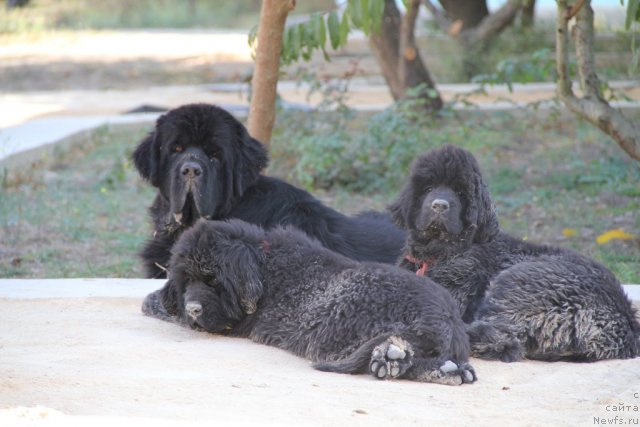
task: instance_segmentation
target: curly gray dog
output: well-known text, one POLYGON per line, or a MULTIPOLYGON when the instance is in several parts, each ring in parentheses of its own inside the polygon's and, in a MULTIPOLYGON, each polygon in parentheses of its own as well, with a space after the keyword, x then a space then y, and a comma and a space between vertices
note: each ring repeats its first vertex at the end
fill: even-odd
POLYGON ((147 296, 141 309, 148 315, 185 324, 194 329, 249 338, 256 342, 284 349, 315 362, 314 368, 324 371, 355 374, 368 372, 378 379, 399 378, 452 385, 475 382, 476 378, 473 368, 468 364, 469 346, 466 327, 459 314, 454 300, 446 290, 434 283, 393 266, 375 263, 357 262, 329 250, 297 229, 281 227, 266 231, 259 227, 239 220, 225 222, 201 220, 177 241, 170 264, 170 277, 163 288, 147 296))
POLYGON ((427 152, 415 161, 409 179, 398 198, 390 207, 394 220, 409 232, 406 255, 400 262, 401 266, 420 275, 426 275, 449 290, 457 301, 464 321, 472 324, 468 328, 473 356, 510 362, 522 359, 590 361, 617 358, 634 358, 640 353, 640 328, 635 311, 615 276, 601 264, 571 250, 525 242, 500 231, 493 204, 476 160, 470 152, 457 147, 448 145, 427 152))

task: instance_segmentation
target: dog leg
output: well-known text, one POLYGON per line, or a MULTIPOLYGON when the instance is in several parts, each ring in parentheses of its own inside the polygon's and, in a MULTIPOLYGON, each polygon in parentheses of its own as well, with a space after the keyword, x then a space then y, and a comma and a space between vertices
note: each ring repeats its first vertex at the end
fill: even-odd
POLYGON ((146 296, 141 306, 142 313, 147 316, 152 317, 169 322, 180 324, 186 326, 185 322, 178 316, 173 314, 169 313, 162 302, 162 298, 161 295, 162 289, 153 292, 146 296))
POLYGON ((474 368, 468 363, 464 363, 460 364, 450 360, 443 361, 437 358, 415 358, 412 366, 406 373, 405 378, 416 381, 434 383, 446 385, 459 385, 467 383, 469 384, 475 382, 477 378, 474 368))
POLYGON ((525 352, 522 343, 511 334, 501 331, 492 324, 482 321, 474 321, 467 329, 471 346, 472 355, 479 358, 491 360, 500 360, 504 362, 514 362, 522 360, 525 352))

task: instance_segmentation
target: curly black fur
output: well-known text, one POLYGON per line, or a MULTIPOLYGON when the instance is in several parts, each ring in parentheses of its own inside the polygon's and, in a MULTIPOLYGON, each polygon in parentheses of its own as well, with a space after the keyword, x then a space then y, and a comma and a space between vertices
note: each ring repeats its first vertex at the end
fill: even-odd
POLYGON ((195 329, 249 338, 254 341, 284 349, 315 362, 315 369, 343 373, 370 373, 378 379, 400 378, 454 385, 475 381, 475 373, 468 363, 469 345, 466 330, 453 299, 446 290, 426 278, 421 278, 390 265, 355 261, 329 250, 292 227, 278 227, 267 231, 239 220, 225 222, 201 220, 181 236, 174 248, 170 266, 171 277, 163 288, 147 296, 143 305, 143 313, 166 320, 172 318, 195 329))
POLYGON ((268 228, 278 225, 291 224, 316 238, 325 246, 353 259, 394 263, 401 252, 405 236, 385 214, 369 212, 352 217, 345 216, 327 207, 308 193, 283 181, 259 174, 268 162, 266 150, 260 142, 250 137, 242 124, 226 111, 216 106, 204 104, 190 104, 172 110, 159 118, 153 131, 139 143, 133 155, 134 164, 143 178, 159 190, 150 210, 155 234, 149 239, 141 253, 148 277, 164 277, 170 254, 170 250, 181 232, 188 228, 199 218, 215 219, 238 218, 268 228))
POLYGON ((464 321, 470 322, 469 331, 473 356, 513 362, 522 359, 593 361, 604 359, 636 357, 640 352, 640 328, 636 314, 618 281, 609 270, 597 262, 568 249, 529 243, 500 232, 498 222, 488 189, 484 183, 478 164, 470 152, 448 145, 428 152, 416 160, 409 179, 397 200, 389 207, 397 224, 409 231, 406 255, 400 262, 401 266, 415 272, 427 273, 429 277, 449 290, 457 301, 464 321))

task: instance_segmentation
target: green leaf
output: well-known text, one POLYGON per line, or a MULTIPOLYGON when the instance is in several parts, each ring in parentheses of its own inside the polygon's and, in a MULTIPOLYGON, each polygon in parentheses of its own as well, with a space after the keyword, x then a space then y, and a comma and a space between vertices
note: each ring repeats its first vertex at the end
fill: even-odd
POLYGON ((248 35, 248 45, 253 48, 256 42, 258 29, 258 25, 255 25, 250 31, 248 35))
POLYGON ((384 7, 385 3, 384 0, 369 0, 369 13, 371 16, 371 33, 379 33, 381 29, 382 19, 384 11, 384 7))
POLYGON ((363 32, 368 36, 370 34, 371 24, 371 19, 369 7, 369 0, 360 0, 360 7, 362 27, 363 32))
POLYGON ((286 28, 283 37, 283 43, 281 53, 281 60, 283 64, 288 65, 292 60, 292 39, 291 28, 286 28))
POLYGON ((317 46, 324 47, 326 43, 326 32, 325 25, 323 17, 319 14, 314 14, 311 19, 314 35, 315 41, 317 42, 317 46))
POLYGON ((312 53, 312 48, 309 46, 306 47, 306 48, 302 50, 302 57, 305 61, 309 61, 311 59, 312 53))
POLYGON ((640 0, 629 0, 627 7, 627 11, 625 24, 625 28, 628 30, 634 22, 640 22, 640 0))
POLYGON ((301 24, 292 27, 293 33, 293 42, 295 57, 296 60, 299 56, 300 51, 303 45, 304 37, 304 28, 301 24))
POLYGON ((301 45, 300 40, 300 30, 298 25, 287 28, 286 41, 283 46, 283 53, 285 53, 283 59, 285 62, 287 64, 298 59, 301 45))
POLYGON ((340 25, 338 16, 336 12, 332 11, 329 15, 327 23, 330 37, 331 45, 334 50, 340 45, 340 25))
POLYGON ((300 44, 301 48, 304 47, 312 48, 315 47, 315 35, 313 30, 311 27, 312 25, 310 20, 309 22, 305 23, 298 24, 299 28, 300 36, 300 44))
POLYGON ((347 38, 350 30, 349 19, 349 15, 345 12, 343 15, 342 20, 340 26, 340 41, 339 45, 341 46, 346 44, 347 38))
MULTIPOLYGON (((345 13, 349 15, 351 21, 356 28, 362 28, 362 17, 361 0, 349 0, 345 13)), ((344 15, 343 20, 344 22, 344 15)))
POLYGON ((330 62, 331 62, 331 59, 326 50, 323 46, 322 48, 322 51, 325 61, 330 62))

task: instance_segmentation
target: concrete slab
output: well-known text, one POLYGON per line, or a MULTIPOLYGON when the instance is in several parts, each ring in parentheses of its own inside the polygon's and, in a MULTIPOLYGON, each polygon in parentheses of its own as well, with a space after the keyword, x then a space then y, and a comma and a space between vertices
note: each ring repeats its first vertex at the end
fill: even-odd
POLYGON ((148 294, 163 286, 165 279, 126 279, 80 278, 78 279, 0 279, 0 298, 17 299, 41 299, 64 298, 143 298, 148 294))
POLYGON ((527 362, 510 364, 472 360, 480 379, 475 385, 454 387, 398 381, 378 381, 368 377, 314 372, 307 361, 280 350, 237 339, 196 332, 141 315, 140 306, 143 296, 163 284, 161 280, 84 279, 36 280, 10 280, 0 280, 0 426, 98 425, 222 425, 296 425, 326 426, 343 425, 434 425, 515 426, 590 425, 617 419, 637 420, 638 412, 617 412, 621 406, 637 405, 640 391, 640 359, 618 360, 587 364, 527 362))
POLYGON ((41 148, 60 141, 74 134, 93 129, 102 125, 115 124, 146 123, 152 124, 159 115, 152 113, 137 114, 114 116, 55 117, 35 119, 23 124, 0 129, 0 162, 13 155, 35 149, 41 148))

